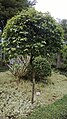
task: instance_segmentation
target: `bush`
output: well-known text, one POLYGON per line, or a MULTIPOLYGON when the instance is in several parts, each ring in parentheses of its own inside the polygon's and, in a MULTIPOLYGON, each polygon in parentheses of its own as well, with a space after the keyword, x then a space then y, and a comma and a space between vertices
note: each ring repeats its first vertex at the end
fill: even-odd
POLYGON ((41 57, 42 56, 40 56, 36 57, 33 61, 33 67, 35 71, 35 75, 36 79, 40 80, 41 79, 46 79, 44 78, 51 75, 51 67, 49 63, 46 59, 41 57))
POLYGON ((62 67, 61 68, 67 71, 67 46, 66 44, 62 50, 62 56, 63 60, 62 67))
POLYGON ((28 66, 30 61, 30 57, 28 56, 23 57, 25 56, 19 56, 16 58, 14 58, 10 60, 10 64, 8 66, 12 74, 20 79, 21 78, 25 76, 26 76, 26 75, 28 71, 28 66))

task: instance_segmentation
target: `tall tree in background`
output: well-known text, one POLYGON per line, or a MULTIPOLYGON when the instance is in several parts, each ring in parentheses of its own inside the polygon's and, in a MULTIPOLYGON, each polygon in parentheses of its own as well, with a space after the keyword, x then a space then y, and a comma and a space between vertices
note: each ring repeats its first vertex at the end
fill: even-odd
POLYGON ((67 19, 62 19, 60 24, 62 25, 64 32, 64 40, 67 41, 67 19))
POLYGON ((22 9, 24 9, 35 4, 37 2, 34 0, 32 2, 27 0, 0 0, 0 28, 3 32, 3 29, 6 24, 7 20, 14 16, 18 11, 22 11, 22 9))

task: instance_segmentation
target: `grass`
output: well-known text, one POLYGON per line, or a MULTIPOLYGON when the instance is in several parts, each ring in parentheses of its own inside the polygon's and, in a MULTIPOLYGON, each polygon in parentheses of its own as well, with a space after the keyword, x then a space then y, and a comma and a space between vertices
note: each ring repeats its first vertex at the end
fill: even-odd
POLYGON ((35 88, 35 100, 33 106, 31 103, 31 99, 32 83, 29 81, 25 80, 21 80, 19 85, 17 84, 17 80, 7 69, 0 67, 0 116, 4 116, 2 115, 9 117, 7 116, 15 117, 21 119, 23 117, 25 117, 31 113, 35 108, 36 107, 45 105, 46 106, 53 103, 57 100, 62 98, 63 96, 67 94, 67 77, 63 75, 58 72, 53 72, 51 77, 48 78, 49 83, 47 84, 46 84, 42 82, 40 82, 36 83, 35 88), (40 93, 40 94, 38 97, 36 94, 37 91, 41 92, 40 93))
POLYGON ((49 104, 46 108, 45 106, 37 108, 31 115, 26 118, 27 119, 67 119, 67 95, 62 98, 63 99, 58 100, 54 103, 50 105, 49 104))

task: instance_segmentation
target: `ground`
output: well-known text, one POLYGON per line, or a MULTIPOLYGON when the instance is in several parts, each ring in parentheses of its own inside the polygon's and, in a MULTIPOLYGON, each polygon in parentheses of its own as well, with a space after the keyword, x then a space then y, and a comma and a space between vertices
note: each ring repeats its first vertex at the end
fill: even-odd
POLYGON ((40 82, 36 83, 35 88, 35 97, 34 101, 35 99, 33 106, 31 103, 31 96, 32 86, 32 82, 29 82, 31 81, 21 79, 21 80, 19 84, 17 83, 18 79, 13 76, 10 72, 10 71, 1 70, 0 73, 0 114, 1 116, 12 117, 16 117, 21 119, 21 117, 24 117, 30 114, 31 110, 32 112, 34 108, 40 105, 46 105, 50 104, 54 102, 58 99, 61 99, 66 93, 67 95, 67 78, 66 76, 61 74, 58 72, 54 72, 53 70, 52 75, 51 77, 48 77, 48 84, 43 83, 45 82, 40 82), (37 95, 37 93, 38 92, 41 94, 37 95))

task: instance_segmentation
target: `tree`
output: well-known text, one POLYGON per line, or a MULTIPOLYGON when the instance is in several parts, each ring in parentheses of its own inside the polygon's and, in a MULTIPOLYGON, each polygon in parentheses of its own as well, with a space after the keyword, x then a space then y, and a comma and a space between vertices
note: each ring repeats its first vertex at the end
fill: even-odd
POLYGON ((63 71, 67 71, 67 45, 65 44, 64 44, 62 49, 61 52, 61 59, 62 57, 61 62, 62 60, 61 68, 63 71))
MULTIPOLYGON (((9 56, 7 57, 16 57, 18 55, 24 55, 26 54, 30 56, 31 57, 30 60, 30 64, 32 68, 33 76, 33 85, 35 81, 35 73, 34 68, 32 63, 35 57, 41 55, 43 56, 49 52, 47 51, 51 52, 56 51, 61 47, 62 39, 62 32, 61 28, 56 22, 48 13, 46 14, 40 13, 42 12, 37 12, 35 9, 31 8, 30 7, 27 11, 25 10, 22 11, 19 15, 15 16, 11 19, 8 21, 3 33, 3 43, 5 54, 9 56)), ((33 104, 33 99, 32 102, 33 104)))
POLYGON ((50 15, 51 14, 46 14, 45 22, 46 22, 45 32, 46 36, 46 52, 50 54, 51 53, 56 53, 61 49, 63 44, 64 32, 60 24, 55 21, 50 15))
POLYGON ((62 19, 60 23, 62 25, 64 32, 64 40, 67 41, 67 19, 62 19))
POLYGON ((21 10, 24 9, 35 4, 37 2, 34 1, 30 2, 32 1, 24 0, 0 0, 0 26, 3 32, 3 29, 6 24, 7 20, 11 18, 15 15, 17 15, 15 14, 19 11, 23 11, 21 10))
MULTIPOLYGON (((65 59, 65 53, 66 51, 64 50, 66 48, 66 44, 67 44, 67 19, 62 19, 62 20, 58 19, 59 24, 62 26, 64 33, 64 38, 63 38, 63 46, 60 52, 58 53, 57 58, 58 60, 57 60, 58 62, 57 62, 57 68, 64 68, 64 66, 62 66, 62 59, 63 59, 63 61, 67 59, 65 59), (62 59, 61 59, 62 56, 62 59)), ((67 67, 65 66, 65 67, 67 67)), ((66 64, 65 64, 66 65, 66 64)))

